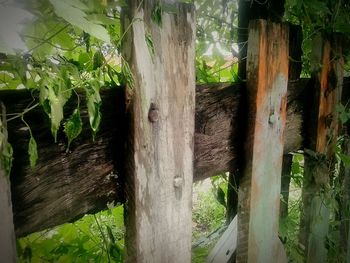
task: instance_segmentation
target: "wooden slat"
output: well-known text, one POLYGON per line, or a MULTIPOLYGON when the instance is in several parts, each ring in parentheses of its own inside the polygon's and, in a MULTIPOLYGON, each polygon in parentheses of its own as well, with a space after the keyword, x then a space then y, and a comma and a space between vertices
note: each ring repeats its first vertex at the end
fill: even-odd
POLYGON ((126 230, 126 262, 179 262, 183 263, 191 262, 192 216, 191 212, 194 150, 195 104, 195 29, 194 6, 176 1, 140 1, 135 0, 130 1, 123 17, 126 39, 124 46, 124 53, 134 77, 133 83, 127 87, 129 102, 128 109, 130 116, 126 162, 126 197, 127 201, 125 206, 126 216, 125 220, 126 230), (164 10, 161 15, 161 25, 156 23, 151 17, 157 4, 164 3, 173 11, 169 12, 164 10))
POLYGON ((208 258, 207 259, 207 263, 225 263, 230 262, 236 249, 237 245, 237 217, 236 215, 227 228, 218 241, 215 246, 209 254, 208 258))
POLYGON ((325 201, 331 194, 328 186, 335 162, 334 149, 338 134, 338 115, 336 107, 341 100, 341 96, 343 81, 343 61, 341 57, 341 50, 337 41, 324 38, 320 34, 314 40, 313 47, 314 69, 313 78, 315 84, 311 87, 314 93, 313 99, 310 104, 315 109, 309 114, 307 143, 306 147, 312 151, 306 151, 304 169, 304 176, 302 194, 303 207, 301 216, 300 233, 300 243, 304 245, 306 260, 308 262, 322 263, 327 261, 327 253, 326 242, 329 226, 330 209, 327 206, 325 201))
MULTIPOLYGON (((17 257, 16 250, 16 240, 14 228, 11 195, 9 175, 7 175, 5 169, 1 160, 0 161, 0 262, 12 263, 16 262, 17 257)), ((7 142, 7 135, 6 114, 5 107, 0 100, 0 134, 4 136, 0 138, 0 152, 2 152, 4 146, 7 142)))
POLYGON ((245 156, 245 162, 243 166, 243 177, 240 184, 239 191, 238 236, 238 242, 236 262, 286 262, 285 256, 281 250, 280 242, 278 238, 278 230, 281 175, 283 150, 283 137, 286 119, 286 97, 288 77, 288 29, 285 25, 277 24, 261 20, 250 21, 249 31, 247 65, 248 127, 246 135, 245 156))

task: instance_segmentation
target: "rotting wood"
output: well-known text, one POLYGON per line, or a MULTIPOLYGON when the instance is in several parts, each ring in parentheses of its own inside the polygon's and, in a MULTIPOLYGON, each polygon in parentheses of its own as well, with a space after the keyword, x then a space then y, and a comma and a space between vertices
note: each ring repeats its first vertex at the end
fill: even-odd
MULTIPOLYGON (((121 88, 102 90, 102 125, 95 142, 92 142, 84 96, 80 93, 81 101, 81 113, 84 124, 82 134, 72 143, 70 152, 66 153, 66 142, 61 132, 58 144, 54 144, 50 130, 49 121, 39 106, 25 115, 25 119, 31 127, 38 144, 39 158, 37 166, 31 170, 28 160, 27 148, 29 137, 28 131, 19 118, 8 123, 9 139, 14 149, 15 154, 13 172, 11 176, 16 235, 21 236, 50 227, 77 219, 87 213, 91 213, 106 209, 106 202, 123 201, 123 197, 118 186, 123 178, 122 173, 118 171, 123 162, 121 157, 125 152, 123 148, 124 142, 123 127, 125 123, 124 97, 121 88), (115 164, 117 171, 112 171, 115 164)), ((195 180, 200 180, 219 173, 229 171, 231 161, 236 167, 237 151, 236 142, 222 139, 236 134, 243 128, 241 123, 235 120, 238 111, 240 94, 245 87, 240 84, 212 84, 197 86, 196 97, 196 123, 195 146, 195 180)), ((302 145, 302 108, 305 88, 309 79, 289 83, 287 124, 284 153, 301 149, 302 145)), ((9 113, 22 112, 33 100, 31 93, 24 91, 1 91, 0 96, 5 103, 9 113)), ((65 109, 69 112, 75 109, 75 105, 70 102, 65 109)), ((350 80, 346 79, 343 84, 349 86, 350 80)))
POLYGON ((313 92, 313 99, 311 105, 314 109, 309 115, 307 131, 308 132, 306 148, 310 150, 305 152, 304 173, 302 195, 302 199, 303 207, 301 215, 300 232, 300 242, 305 248, 305 257, 307 262, 323 263, 327 261, 327 254, 326 241, 329 225, 330 209, 327 207, 325 199, 330 198, 330 193, 328 189, 335 161, 334 148, 338 134, 338 114, 336 108, 341 99, 343 76, 343 61, 341 57, 341 48, 336 39, 330 39, 320 34, 314 38, 313 49, 314 64, 313 75, 314 82, 311 88, 313 92))
POLYGON ((129 64, 133 77, 133 83, 127 87, 129 101, 127 108, 129 114, 127 148, 125 159, 125 190, 126 194, 125 215, 126 234, 125 238, 126 250, 126 262, 191 262, 192 220, 192 195, 195 117, 195 28, 194 5, 182 3, 178 1, 147 1, 143 2, 135 0, 128 2, 128 6, 124 10, 122 18, 123 27, 126 31, 123 47, 125 59, 129 64), (152 18, 155 6, 164 3, 172 7, 172 12, 161 12, 161 25, 154 22, 152 18))
POLYGON ((242 169, 242 177, 240 183, 239 192, 238 227, 238 241, 236 262, 287 262, 286 256, 278 238, 278 230, 281 175, 283 150, 283 137, 286 119, 286 112, 288 73, 288 29, 286 25, 277 24, 263 20, 254 20, 249 23, 249 33, 247 59, 247 109, 248 125, 246 134, 245 157, 242 169))
MULTIPOLYGON (((16 240, 13 219, 13 215, 11 198, 10 183, 9 176, 6 172, 0 159, 0 261, 8 263, 15 263, 17 258, 16 247, 16 240)), ((7 131, 6 112, 4 104, 0 100, 0 134, 4 136, 0 138, 0 152, 2 152, 7 141, 7 131)))

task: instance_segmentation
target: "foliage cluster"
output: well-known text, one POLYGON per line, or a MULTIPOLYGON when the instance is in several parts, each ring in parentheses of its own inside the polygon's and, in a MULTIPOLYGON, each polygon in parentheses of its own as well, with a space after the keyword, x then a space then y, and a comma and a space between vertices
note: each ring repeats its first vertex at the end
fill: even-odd
POLYGON ((350 3, 346 0, 297 0, 286 0, 285 6, 286 10, 285 15, 286 20, 294 24, 302 26, 303 32, 303 44, 302 42, 303 50, 303 76, 309 76, 313 66, 314 67, 320 66, 319 64, 315 65, 312 60, 312 52, 313 42, 317 35, 322 34, 327 37, 335 34, 342 39, 343 45, 343 54, 336 54, 336 56, 342 55, 346 61, 345 70, 349 71, 350 67, 350 49, 347 47, 350 40, 350 3))
POLYGON ((118 206, 94 215, 86 215, 81 219, 73 223, 60 226, 37 233, 32 234, 17 241, 17 247, 19 258, 19 262, 94 262, 123 262, 124 242, 123 206, 118 206))
POLYGON ((0 62, 0 89, 28 89, 37 100, 35 105, 28 105, 28 109, 16 116, 12 116, 8 121, 20 117, 29 130, 30 138, 28 149, 30 162, 33 167, 38 157, 36 147, 35 135, 25 121, 25 113, 40 105, 48 117, 51 123, 51 130, 55 143, 57 139, 57 133, 61 128, 67 136, 67 151, 72 141, 81 133, 82 123, 80 115, 80 99, 76 89, 81 89, 85 91, 92 137, 95 138, 101 121, 101 98, 99 92, 102 87, 119 85, 128 81, 131 74, 127 65, 123 66, 119 50, 121 43, 119 16, 120 8, 120 3, 108 3, 104 1, 84 1, 32 0, 30 1, 18 1, 10 9, 13 13, 26 11, 26 19, 31 21, 23 26, 20 35, 25 43, 25 50, 14 50, 6 44, 5 35, 1 35, 0 48, 1 55, 0 62), (64 105, 74 94, 77 108, 71 112, 69 117, 65 119, 64 105))

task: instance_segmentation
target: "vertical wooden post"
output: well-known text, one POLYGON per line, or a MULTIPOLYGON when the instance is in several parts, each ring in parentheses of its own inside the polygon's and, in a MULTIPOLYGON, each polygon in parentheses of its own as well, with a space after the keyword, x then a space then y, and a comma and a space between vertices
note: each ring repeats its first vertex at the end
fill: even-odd
POLYGON ((237 262, 282 262, 286 261, 283 248, 278 238, 280 191, 283 148, 283 135, 286 118, 286 96, 288 77, 288 29, 285 25, 272 23, 262 20, 250 21, 249 30, 247 65, 248 123, 245 152, 245 161, 239 191, 238 235, 237 262))
MULTIPOLYGON (((10 181, 1 161, 0 159, 0 261, 9 263, 16 262, 17 257, 16 253, 15 232, 14 233, 13 215, 11 197, 10 181)), ((3 148, 7 142, 6 119, 6 113, 4 105, 0 101, 0 134, 4 135, 4 137, 0 137, 0 152, 2 152, 3 148)))
POLYGON ((125 59, 129 64, 133 78, 133 83, 129 82, 127 89, 129 101, 127 106, 130 116, 130 121, 127 163, 126 193, 127 200, 125 212, 127 262, 191 262, 192 214, 193 151, 194 141, 195 85, 195 21, 193 5, 172 0, 162 1, 142 1, 132 0, 126 9, 123 18, 126 41, 123 45, 125 59))
POLYGON ((300 232, 300 241, 305 247, 305 256, 307 262, 316 262, 321 263, 327 261, 326 237, 328 233, 330 211, 326 204, 330 194, 328 187, 332 170, 334 167, 334 146, 336 142, 338 133, 338 117, 336 106, 340 102, 343 76, 343 61, 337 52, 340 52, 336 44, 332 46, 331 41, 321 36, 321 34, 314 39, 313 61, 314 65, 313 81, 314 79, 313 94, 314 103, 310 104, 313 108, 312 113, 310 116, 308 129, 309 135, 306 147, 311 150, 305 152, 304 177, 302 193, 303 208, 301 217, 300 232))
MULTIPOLYGON (((289 57, 288 82, 299 80, 302 68, 302 42, 303 38, 301 26, 297 25, 289 24, 289 57)), ((281 188, 281 194, 283 198, 280 205, 280 218, 282 219, 288 217, 288 207, 289 193, 289 189, 291 178, 292 155, 288 154, 283 157, 282 167, 281 188)), ((283 242, 287 242, 284 239, 283 242)))

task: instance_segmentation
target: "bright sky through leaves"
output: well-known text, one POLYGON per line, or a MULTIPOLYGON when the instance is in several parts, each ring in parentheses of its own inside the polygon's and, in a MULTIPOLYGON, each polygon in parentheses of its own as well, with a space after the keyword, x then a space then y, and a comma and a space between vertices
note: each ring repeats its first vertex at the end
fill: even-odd
POLYGON ((34 17, 29 12, 19 7, 12 1, 5 1, 0 3, 0 52, 11 54, 15 54, 16 50, 22 50, 20 51, 27 50, 26 45, 19 35, 24 25, 30 21, 34 17))

